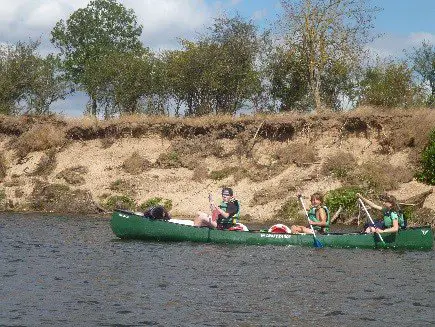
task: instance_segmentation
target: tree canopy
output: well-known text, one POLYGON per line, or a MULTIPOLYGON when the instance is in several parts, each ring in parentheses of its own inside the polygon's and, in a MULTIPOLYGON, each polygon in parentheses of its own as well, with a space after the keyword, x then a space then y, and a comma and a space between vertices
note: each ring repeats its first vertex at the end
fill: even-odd
POLYGON ((357 68, 361 57, 364 53, 364 46, 370 39, 370 33, 377 8, 368 7, 367 0, 281 0, 284 10, 283 23, 285 40, 288 50, 297 54, 299 64, 303 70, 304 80, 307 84, 308 95, 311 100, 311 105, 313 109, 323 108, 327 95, 322 90, 322 84, 329 79, 328 74, 335 73, 340 66, 339 74, 345 73, 345 78, 351 78, 351 68, 357 68))
POLYGON ((52 37, 50 41, 60 50, 64 68, 74 82, 83 87, 89 94, 93 100, 93 114, 96 114, 96 95, 92 93, 87 84, 85 76, 91 67, 96 67, 98 62, 111 53, 128 53, 137 51, 141 51, 143 47, 139 39, 142 32, 142 26, 137 23, 135 14, 132 9, 127 9, 115 0, 95 0, 88 3, 87 7, 76 10, 66 21, 61 20, 57 22, 51 33, 52 37))

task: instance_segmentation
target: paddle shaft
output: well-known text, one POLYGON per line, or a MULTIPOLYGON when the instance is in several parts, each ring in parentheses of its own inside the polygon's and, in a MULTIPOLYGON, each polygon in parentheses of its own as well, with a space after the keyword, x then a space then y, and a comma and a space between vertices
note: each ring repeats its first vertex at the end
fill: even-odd
MULTIPOLYGON (((368 217, 370 221, 373 225, 375 225, 373 220, 370 215, 366 207, 365 206, 363 201, 359 198, 358 199, 368 217)), ((380 233, 378 231, 377 233, 381 241, 385 244, 385 243, 380 233)))
POLYGON ((308 221, 309 224, 313 234, 314 242, 314 246, 319 248, 324 246, 323 245, 317 238, 313 227, 309 218, 308 213, 302 199, 302 196, 299 196, 299 199, 301 203, 308 221))
POLYGON ((308 221, 310 227, 313 233, 313 234, 315 238, 315 231, 313 227, 309 218, 308 213, 306 209, 305 204, 303 202, 302 197, 299 197, 299 199, 301 203, 303 208, 308 221))

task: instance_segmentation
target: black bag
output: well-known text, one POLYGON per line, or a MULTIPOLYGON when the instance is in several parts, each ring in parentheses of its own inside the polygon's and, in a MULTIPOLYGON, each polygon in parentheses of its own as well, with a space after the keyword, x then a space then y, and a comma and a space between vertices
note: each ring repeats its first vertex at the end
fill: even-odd
POLYGON ((149 208, 144 212, 144 216, 150 219, 161 220, 167 220, 171 219, 171 216, 163 206, 157 205, 159 206, 154 206, 149 208))

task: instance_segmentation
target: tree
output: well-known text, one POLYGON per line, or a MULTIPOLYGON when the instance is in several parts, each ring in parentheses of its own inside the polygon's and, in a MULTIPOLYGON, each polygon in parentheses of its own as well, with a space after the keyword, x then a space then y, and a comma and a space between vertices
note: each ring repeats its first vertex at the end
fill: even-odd
MULTIPOLYGON (((288 49, 284 46, 278 46, 270 58, 267 73, 270 83, 270 91, 272 98, 279 101, 279 111, 286 111, 293 110, 304 111, 310 111, 314 106, 313 98, 310 96, 309 79, 306 69, 305 58, 300 51, 288 49)), ((346 96, 349 100, 356 97, 355 91, 356 85, 355 80, 352 75, 352 70, 342 62, 332 60, 325 68, 321 77, 320 92, 322 98, 323 104, 337 111, 342 109, 341 97, 346 96)))
POLYGON ((361 97, 359 100, 359 104, 364 105, 370 105, 384 107, 408 107, 413 104, 415 95, 417 94, 417 90, 415 87, 412 76, 412 72, 405 62, 383 61, 378 60, 376 64, 366 69, 363 79, 361 82, 361 97))
POLYGON ((285 39, 290 51, 297 52, 304 70, 307 86, 314 109, 323 108, 325 97, 322 93, 322 86, 328 71, 339 65, 346 68, 348 75, 352 69, 357 67, 361 57, 365 52, 363 48, 365 43, 370 40, 370 32, 375 13, 378 8, 370 8, 366 5, 367 0, 285 0, 281 0, 284 11, 283 23, 286 29, 285 39))
POLYGON ((115 0, 93 0, 84 8, 79 9, 72 14, 65 22, 61 20, 57 22, 51 33, 52 37, 50 41, 60 50, 65 70, 75 83, 83 87, 86 92, 90 95, 92 102, 92 114, 96 115, 97 111, 97 105, 96 96, 88 86, 86 77, 89 73, 90 67, 98 67, 97 63, 110 53, 132 53, 143 50, 139 37, 142 32, 142 26, 138 25, 133 10, 127 9, 115 0))
POLYGON ((419 75, 423 83, 427 83, 430 89, 430 94, 429 98, 427 102, 429 106, 434 105, 435 103, 435 46, 424 40, 419 48, 414 48, 412 53, 408 56, 410 57, 413 70, 419 75))
POLYGON ((229 18, 225 17, 216 19, 206 35, 202 36, 197 42, 182 40, 183 50, 168 51, 165 56, 168 85, 178 105, 185 104, 187 108, 186 115, 202 115, 212 113, 228 113, 232 114, 242 107, 244 102, 250 99, 260 89, 260 82, 259 73, 256 69, 255 64, 261 41, 257 34, 255 26, 250 22, 246 22, 239 17, 229 18))
POLYGON ((16 114, 22 112, 38 114, 46 114, 51 113, 49 109, 51 104, 59 99, 63 99, 72 89, 70 84, 58 70, 58 62, 54 56, 50 55, 44 58, 36 53, 39 43, 30 41, 29 43, 18 42, 15 46, 7 46, 0 51, 0 112, 8 114, 16 114))
POLYGON ((299 110, 303 110, 308 107, 308 82, 302 62, 303 59, 298 52, 287 51, 282 47, 277 47, 276 50, 269 59, 269 64, 267 69, 267 73, 271 84, 270 89, 271 96, 275 99, 279 101, 279 111, 299 110))
MULTIPOLYGON (((105 117, 109 117, 116 113, 129 113, 127 114, 137 113, 142 111, 141 99, 147 98, 148 100, 152 99, 154 89, 153 84, 154 57, 148 50, 144 49, 142 53, 112 53, 105 56, 99 61, 87 66, 84 75, 84 79, 91 93, 95 95, 97 102, 101 104, 104 109, 104 113, 105 117)), ((149 100, 145 105, 150 105, 149 100)))

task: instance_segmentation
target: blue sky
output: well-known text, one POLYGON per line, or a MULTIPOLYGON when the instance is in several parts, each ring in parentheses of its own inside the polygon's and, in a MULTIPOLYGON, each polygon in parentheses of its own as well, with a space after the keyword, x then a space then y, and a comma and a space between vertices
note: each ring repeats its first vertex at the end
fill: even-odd
MULTIPOLYGON (((142 43, 156 51, 178 47, 178 37, 191 38, 204 30, 204 26, 209 25, 213 18, 225 12, 230 14, 238 12, 245 17, 254 20, 259 26, 270 27, 276 20, 281 10, 279 0, 118 0, 125 6, 134 10, 139 21, 143 26, 142 43)), ((390 56, 403 57, 403 49, 410 49, 420 44, 424 40, 435 43, 435 0, 371 0, 372 5, 384 8, 377 16, 375 23, 375 32, 383 35, 367 46, 373 53, 385 57, 390 56)), ((49 41, 51 29, 59 19, 67 19, 72 12, 87 5, 90 0, 0 0, 0 44, 39 39, 41 43, 40 52, 44 54, 54 51, 49 41)), ((78 116, 82 114, 86 98, 76 96, 56 105, 56 111, 60 111, 69 115, 78 116)))

